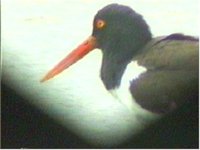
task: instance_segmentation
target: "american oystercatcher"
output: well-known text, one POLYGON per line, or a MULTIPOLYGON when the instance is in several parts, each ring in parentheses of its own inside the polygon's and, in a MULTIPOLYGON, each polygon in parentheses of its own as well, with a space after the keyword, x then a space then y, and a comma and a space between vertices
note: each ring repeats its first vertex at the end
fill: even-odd
POLYGON ((48 80, 61 72, 76 62, 89 52, 96 48, 101 50, 103 55, 102 63, 100 72, 100 76, 105 88, 124 104, 133 110, 140 110, 152 113, 153 114, 162 114, 170 112, 182 104, 188 102, 198 101, 198 71, 199 67, 198 38, 181 34, 172 34, 168 36, 153 38, 149 28, 142 16, 127 6, 116 4, 110 4, 98 11, 94 19, 92 35, 65 58, 57 65, 41 80, 42 82, 48 80))

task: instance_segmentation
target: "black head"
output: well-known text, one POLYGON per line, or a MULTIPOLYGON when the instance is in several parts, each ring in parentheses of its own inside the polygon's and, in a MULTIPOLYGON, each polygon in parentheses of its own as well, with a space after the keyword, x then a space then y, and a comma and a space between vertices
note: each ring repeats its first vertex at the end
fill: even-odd
POLYGON ((132 56, 135 52, 143 47, 151 38, 151 33, 149 30, 148 26, 141 15, 137 13, 129 7, 127 6, 116 4, 110 4, 100 10, 99 10, 94 19, 93 24, 93 31, 92 35, 97 38, 97 47, 101 49, 102 49, 103 52, 107 51, 111 51, 114 53, 127 53, 127 55, 131 55, 132 56))

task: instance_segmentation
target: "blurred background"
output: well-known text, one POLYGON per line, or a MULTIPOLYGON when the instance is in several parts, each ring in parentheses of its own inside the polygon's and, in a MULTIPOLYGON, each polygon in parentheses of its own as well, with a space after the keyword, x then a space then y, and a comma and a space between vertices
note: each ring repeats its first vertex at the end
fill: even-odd
POLYGON ((165 0, 161 1, 155 0, 104 0, 100 1, 94 0, 15 0, 2 0, 2 8, 1 12, 2 22, 2 66, 1 105, 1 142, 2 148, 96 148, 103 147, 126 148, 198 148, 198 104, 191 105, 186 104, 178 110, 156 122, 141 132, 134 134, 138 128, 134 126, 134 120, 130 114, 106 92, 99 78, 99 71, 101 63, 101 53, 97 51, 92 52, 78 63, 54 79, 46 83, 39 83, 40 79, 60 60, 87 37, 91 34, 93 18, 97 11, 108 4, 113 3, 117 3, 128 5, 143 16, 149 25, 154 36, 168 35, 172 33, 181 33, 189 35, 198 36, 199 30, 198 17, 199 13, 198 8, 198 0, 165 0))

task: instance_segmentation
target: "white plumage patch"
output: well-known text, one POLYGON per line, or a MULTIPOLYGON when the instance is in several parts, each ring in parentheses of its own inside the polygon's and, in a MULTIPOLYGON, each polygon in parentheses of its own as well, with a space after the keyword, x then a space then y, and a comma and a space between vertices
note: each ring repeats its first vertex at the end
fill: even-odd
POLYGON ((135 80, 136 79, 143 73, 147 71, 147 69, 145 67, 141 66, 138 65, 137 61, 133 61, 128 64, 122 77, 120 86, 114 89, 109 91, 113 96, 120 100, 121 103, 125 105, 128 109, 133 110, 140 111, 141 109, 140 105, 136 103, 130 92, 129 88, 130 88, 131 81, 135 80))

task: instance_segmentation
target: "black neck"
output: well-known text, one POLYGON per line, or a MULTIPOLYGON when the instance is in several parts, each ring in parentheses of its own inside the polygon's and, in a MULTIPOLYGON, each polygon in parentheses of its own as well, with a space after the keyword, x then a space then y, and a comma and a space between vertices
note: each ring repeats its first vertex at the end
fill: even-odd
POLYGON ((105 54, 105 52, 103 52, 103 57, 101 69, 101 78, 107 90, 113 89, 119 86, 121 82, 121 79, 125 69, 126 69, 127 64, 131 61, 132 57, 127 56, 123 55, 125 56, 118 54, 120 55, 105 54))
MULTIPOLYGON (((127 65, 133 58, 133 56, 145 46, 147 42, 151 40, 151 35, 149 31, 148 35, 150 35, 142 38, 144 39, 141 40, 132 38, 128 38, 123 40, 124 42, 114 42, 112 41, 105 44, 105 47, 102 47, 103 57, 101 69, 101 78, 107 90, 108 90, 116 88, 120 85, 122 76, 127 65), (138 41, 136 42, 133 43, 133 41, 134 41, 138 41), (129 39, 134 39, 132 40, 129 39)), ((118 38, 115 38, 116 41, 118 41, 116 39, 118 38)))

